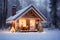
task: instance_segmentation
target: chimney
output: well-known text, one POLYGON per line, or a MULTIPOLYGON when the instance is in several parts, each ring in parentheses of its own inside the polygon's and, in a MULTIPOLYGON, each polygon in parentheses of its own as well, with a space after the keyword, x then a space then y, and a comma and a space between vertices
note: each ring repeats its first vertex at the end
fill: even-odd
POLYGON ((16 13, 16 6, 12 6, 12 15, 13 17, 16 13))

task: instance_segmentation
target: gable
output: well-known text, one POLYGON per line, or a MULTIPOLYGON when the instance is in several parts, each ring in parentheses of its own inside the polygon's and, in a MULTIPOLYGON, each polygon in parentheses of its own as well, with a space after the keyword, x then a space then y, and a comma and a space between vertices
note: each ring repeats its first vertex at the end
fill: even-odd
POLYGON ((36 12, 32 9, 29 10, 29 11, 22 16, 22 17, 26 18, 24 17, 28 18, 26 17, 31 18, 39 18, 39 17, 36 12))
POLYGON ((41 21, 45 21, 42 17, 37 14, 40 14, 36 11, 34 10, 36 9, 30 8, 32 9, 28 10, 29 11, 22 15, 22 18, 40 18, 41 21))
POLYGON ((30 9, 26 10, 27 11, 23 13, 19 18, 39 18, 41 22, 42 21, 47 21, 35 10, 32 6, 30 9))

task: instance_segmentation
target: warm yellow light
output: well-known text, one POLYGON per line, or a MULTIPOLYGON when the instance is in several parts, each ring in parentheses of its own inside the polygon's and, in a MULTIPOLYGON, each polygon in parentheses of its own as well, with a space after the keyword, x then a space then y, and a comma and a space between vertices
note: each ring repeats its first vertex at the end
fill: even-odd
POLYGON ((35 26, 35 20, 31 19, 33 20, 30 20, 30 26, 35 26))
POLYGON ((25 19, 21 19, 20 18, 19 23, 20 28, 21 26, 26 27, 26 20, 25 19))
POLYGON ((30 21, 30 29, 33 30, 35 29, 35 21, 36 20, 32 19, 30 21))
POLYGON ((13 26, 10 30, 10 32, 15 32, 15 30, 13 26))

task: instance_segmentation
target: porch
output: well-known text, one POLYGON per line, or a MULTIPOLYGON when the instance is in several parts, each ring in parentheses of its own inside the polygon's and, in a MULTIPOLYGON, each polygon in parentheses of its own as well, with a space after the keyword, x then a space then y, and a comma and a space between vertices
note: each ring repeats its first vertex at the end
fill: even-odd
POLYGON ((39 25, 41 26, 41 31, 42 29, 42 25, 39 24, 40 22, 40 19, 38 18, 20 18, 15 21, 11 21, 10 30, 10 31, 17 32, 15 31, 20 32, 37 32, 39 29, 39 25))

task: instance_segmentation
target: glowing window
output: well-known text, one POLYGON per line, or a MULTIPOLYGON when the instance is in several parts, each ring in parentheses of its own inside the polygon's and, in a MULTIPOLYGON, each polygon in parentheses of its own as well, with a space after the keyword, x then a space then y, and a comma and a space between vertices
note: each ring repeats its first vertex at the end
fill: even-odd
POLYGON ((20 18, 19 23, 20 28, 21 26, 26 27, 26 20, 25 19, 21 19, 20 18))
POLYGON ((35 20, 31 19, 30 21, 30 25, 31 27, 35 27, 35 20))

